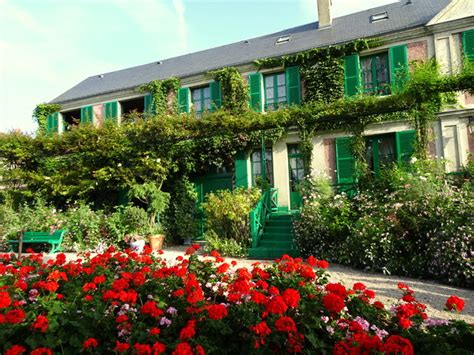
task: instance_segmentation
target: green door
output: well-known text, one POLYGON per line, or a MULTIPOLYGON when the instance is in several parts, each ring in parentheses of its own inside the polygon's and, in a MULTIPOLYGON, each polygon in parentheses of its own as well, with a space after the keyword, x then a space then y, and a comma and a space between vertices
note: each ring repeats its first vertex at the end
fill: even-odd
POLYGON ((290 199, 290 209, 295 210, 300 208, 302 199, 299 190, 299 183, 303 180, 304 176, 304 163, 302 154, 300 151, 298 144, 292 144, 287 146, 288 153, 289 171, 289 177, 290 199))

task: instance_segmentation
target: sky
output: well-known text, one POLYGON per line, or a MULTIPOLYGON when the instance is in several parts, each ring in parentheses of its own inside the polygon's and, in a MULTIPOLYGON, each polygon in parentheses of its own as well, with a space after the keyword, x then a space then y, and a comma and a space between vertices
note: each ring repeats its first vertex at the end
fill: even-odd
MULTIPOLYGON (((0 0, 0 132, 7 132, 13 129, 19 129, 25 132, 34 132, 37 128, 31 116, 36 105, 53 99, 88 77, 172 57, 263 35, 312 22, 317 21, 317 0, 0 0)), ((332 0, 332 15, 336 17, 397 1, 393 0, 332 0)))

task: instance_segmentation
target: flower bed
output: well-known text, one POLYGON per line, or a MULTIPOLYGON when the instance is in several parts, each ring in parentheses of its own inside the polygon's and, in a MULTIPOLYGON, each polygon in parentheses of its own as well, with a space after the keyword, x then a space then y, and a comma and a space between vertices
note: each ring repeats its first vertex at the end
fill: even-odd
MULTIPOLYGON (((2 352, 6 354, 24 354, 78 353, 82 351, 100 354, 109 353, 157 354, 162 353, 185 354, 224 353, 284 353, 288 352, 349 354, 368 353, 411 354, 415 352, 426 353, 432 351, 468 353, 474 341, 473 327, 463 322, 429 320, 424 311, 425 306, 417 302, 412 290, 405 284, 398 285, 403 294, 400 303, 389 308, 376 300, 375 292, 358 283, 349 288, 337 283, 327 283, 327 262, 310 257, 305 261, 284 256, 271 265, 254 264, 252 268, 235 268, 214 251, 208 259, 200 260, 193 254, 197 247, 190 247, 186 257, 178 257, 175 262, 169 263, 146 250, 143 254, 116 251, 112 246, 105 253, 67 263, 63 254, 45 263, 38 253, 20 261, 12 255, 0 255, 0 335, 2 352)), ((446 307, 458 311, 462 310, 463 301, 451 296, 446 307)))

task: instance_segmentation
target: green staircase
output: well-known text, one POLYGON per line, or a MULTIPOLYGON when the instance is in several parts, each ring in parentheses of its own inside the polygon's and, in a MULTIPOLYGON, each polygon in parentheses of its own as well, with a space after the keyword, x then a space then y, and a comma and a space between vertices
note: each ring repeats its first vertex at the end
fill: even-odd
POLYGON ((285 211, 287 212, 272 212, 269 217, 264 226, 263 233, 259 239, 257 246, 250 249, 249 254, 249 258, 254 259, 271 259, 280 258, 282 255, 287 254, 294 257, 298 255, 297 250, 293 243, 294 234, 292 219, 293 217, 291 212, 285 211))

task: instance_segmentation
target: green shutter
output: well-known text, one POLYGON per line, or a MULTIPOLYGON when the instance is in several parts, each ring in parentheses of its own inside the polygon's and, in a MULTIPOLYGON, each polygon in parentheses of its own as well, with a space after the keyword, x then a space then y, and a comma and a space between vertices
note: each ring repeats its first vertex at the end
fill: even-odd
POLYGON ((57 133, 58 133, 59 123, 59 112, 56 112, 52 114, 52 132, 57 133))
POLYGON ((298 66, 295 66, 286 68, 285 72, 286 78, 287 100, 288 105, 300 105, 301 101, 301 93, 300 74, 298 66))
POLYGON ((474 62, 474 30, 470 30, 462 33, 462 37, 463 51, 465 57, 468 62, 474 62))
POLYGON ((263 78, 261 73, 253 73, 249 75, 248 80, 249 84, 250 94, 250 106, 254 111, 261 112, 263 111, 262 90, 263 78))
POLYGON ((415 150, 414 145, 416 141, 416 130, 410 130, 408 131, 396 132, 396 143, 397 161, 400 162, 405 163, 409 162, 411 157, 415 150))
POLYGON ((150 114, 154 114, 153 99, 153 98, 151 94, 148 94, 144 96, 144 113, 150 114))
POLYGON ((358 94, 361 85, 360 70, 359 54, 354 54, 344 58, 344 88, 345 96, 350 97, 358 94))
POLYGON ((93 107, 91 106, 84 106, 86 107, 81 107, 81 123, 93 123, 93 107))
POLYGON ((211 108, 211 112, 221 107, 222 103, 222 99, 221 86, 220 82, 216 81, 214 81, 210 83, 210 88, 211 108))
POLYGON ((112 121, 117 122, 118 114, 118 107, 119 103, 116 101, 112 102, 105 103, 105 121, 112 121))
POLYGON ((401 91, 408 78, 409 71, 408 70, 408 54, 406 45, 400 45, 389 48, 390 79, 392 91, 392 93, 396 93, 401 91))
POLYGON ((52 114, 50 114, 47 116, 46 125, 46 131, 47 133, 51 133, 53 129, 53 119, 52 114))
POLYGON ((247 156, 245 152, 241 151, 241 152, 237 153, 235 159, 235 183, 236 187, 241 187, 248 188, 248 175, 247 160, 247 156))
POLYGON ((177 97, 178 107, 178 112, 181 113, 189 113, 190 111, 190 89, 188 88, 180 88, 178 91, 177 97))
POLYGON ((336 144, 336 158, 337 180, 337 184, 347 184, 356 182, 355 165, 355 157, 353 156, 351 144, 352 138, 350 137, 343 137, 341 138, 336 138, 335 142, 336 144))

